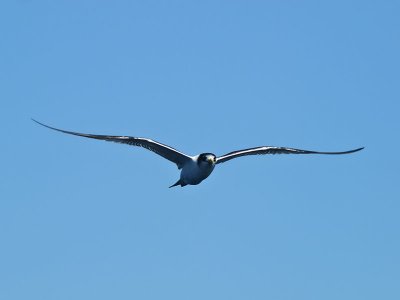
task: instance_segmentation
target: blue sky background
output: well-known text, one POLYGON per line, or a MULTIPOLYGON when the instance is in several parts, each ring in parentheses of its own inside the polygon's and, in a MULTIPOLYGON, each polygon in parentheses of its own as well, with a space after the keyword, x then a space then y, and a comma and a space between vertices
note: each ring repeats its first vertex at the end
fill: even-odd
POLYGON ((0 5, 0 112, 1 116, 0 229, 0 299, 305 299, 400 299, 399 138, 400 3, 396 1, 26 1, 2 1, 0 5), (365 151, 347 156, 271 156, 242 158, 219 166, 209 178, 198 186, 168 189, 180 176, 174 165, 143 149, 68 136, 39 127, 31 121, 31 117, 60 128, 90 133, 131 135, 154 138, 189 154, 212 152, 218 155, 238 149, 262 145, 287 146, 314 150, 337 151, 366 146, 365 151))

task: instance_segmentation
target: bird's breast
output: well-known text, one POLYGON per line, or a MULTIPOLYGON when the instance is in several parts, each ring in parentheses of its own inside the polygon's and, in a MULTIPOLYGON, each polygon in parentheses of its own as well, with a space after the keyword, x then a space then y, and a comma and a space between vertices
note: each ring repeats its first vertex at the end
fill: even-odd
POLYGON ((200 165, 196 162, 194 161, 186 164, 182 169, 181 174, 181 178, 185 183, 189 184, 194 185, 198 184, 210 175, 214 168, 214 165, 200 165))

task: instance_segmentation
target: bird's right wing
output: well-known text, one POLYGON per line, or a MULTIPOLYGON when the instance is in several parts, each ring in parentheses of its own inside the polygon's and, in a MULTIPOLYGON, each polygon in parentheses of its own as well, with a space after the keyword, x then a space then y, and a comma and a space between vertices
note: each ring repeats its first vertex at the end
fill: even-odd
POLYGON ((35 122, 43 126, 53 130, 68 134, 89 138, 107 141, 125 144, 129 145, 142 147, 151 151, 176 164, 178 168, 182 168, 185 163, 191 159, 191 157, 171 147, 150 139, 137 137, 125 136, 99 135, 74 132, 55 128, 44 124, 32 119, 35 122))
POLYGON ((221 156, 217 157, 216 164, 222 163, 235 158, 243 156, 252 155, 278 154, 325 154, 332 155, 347 154, 359 151, 365 148, 364 147, 347 151, 339 152, 322 152, 298 149, 285 147, 267 146, 262 146, 260 147, 250 148, 231 152, 221 156))

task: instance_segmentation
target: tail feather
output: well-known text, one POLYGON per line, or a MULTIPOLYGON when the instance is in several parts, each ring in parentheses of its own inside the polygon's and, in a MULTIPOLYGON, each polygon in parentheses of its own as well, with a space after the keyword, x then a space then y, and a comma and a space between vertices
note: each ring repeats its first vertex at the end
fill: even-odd
POLYGON ((169 187, 170 188, 180 185, 182 187, 186 185, 180 178, 177 182, 169 187))

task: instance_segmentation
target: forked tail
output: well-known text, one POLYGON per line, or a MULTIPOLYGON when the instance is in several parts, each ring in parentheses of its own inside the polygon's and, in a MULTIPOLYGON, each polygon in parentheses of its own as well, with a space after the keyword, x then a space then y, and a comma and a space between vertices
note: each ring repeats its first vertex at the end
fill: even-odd
POLYGON ((170 188, 180 185, 182 187, 186 185, 188 185, 181 180, 183 179, 179 179, 177 182, 169 187, 170 188))

